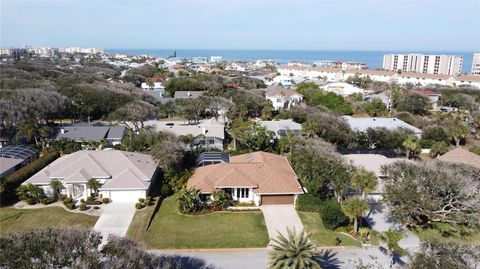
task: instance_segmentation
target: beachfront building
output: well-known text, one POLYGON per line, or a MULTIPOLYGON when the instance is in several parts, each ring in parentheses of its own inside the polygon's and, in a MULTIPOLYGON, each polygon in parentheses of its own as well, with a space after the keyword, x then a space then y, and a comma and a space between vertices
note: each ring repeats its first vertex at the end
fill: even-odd
POLYGON ((480 76, 480 53, 474 53, 473 56, 472 64, 471 73, 473 76, 480 76))
POLYGON ((463 60, 463 56, 453 55, 435 55, 413 54, 384 54, 383 69, 392 71, 411 72, 430 74, 456 75, 461 74, 463 60))

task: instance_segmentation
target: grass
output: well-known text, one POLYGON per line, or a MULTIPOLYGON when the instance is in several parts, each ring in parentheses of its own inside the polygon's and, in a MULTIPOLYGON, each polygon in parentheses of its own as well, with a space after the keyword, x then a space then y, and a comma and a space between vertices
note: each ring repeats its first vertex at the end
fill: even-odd
POLYGON ((335 246, 337 236, 342 241, 340 246, 361 246, 361 243, 359 241, 355 240, 350 237, 338 232, 333 231, 325 228, 319 213, 309 212, 297 212, 307 232, 311 234, 310 238, 314 241, 317 246, 335 246))
POLYGON ((471 243, 480 244, 480 231, 469 228, 461 225, 457 225, 446 223, 435 222, 430 224, 428 228, 419 228, 415 230, 417 234, 422 241, 435 238, 440 239, 449 239, 463 242, 467 242, 471 243))
POLYGON ((17 209, 9 207, 0 208, 0 234, 15 232, 19 232, 34 229, 52 227, 68 227, 75 226, 89 228, 93 227, 99 217, 95 216, 91 216, 79 213, 71 213, 60 207, 51 207, 36 209, 17 209))
POLYGON ((144 244, 151 249, 185 249, 216 248, 236 248, 259 247, 266 247, 269 241, 268 235, 263 215, 261 212, 217 212, 204 215, 198 215, 192 216, 179 214, 177 210, 177 205, 176 196, 171 196, 164 200, 159 210, 155 216, 148 231, 145 231, 149 217, 154 209, 150 207, 143 210, 137 211, 127 233, 127 237, 144 244))

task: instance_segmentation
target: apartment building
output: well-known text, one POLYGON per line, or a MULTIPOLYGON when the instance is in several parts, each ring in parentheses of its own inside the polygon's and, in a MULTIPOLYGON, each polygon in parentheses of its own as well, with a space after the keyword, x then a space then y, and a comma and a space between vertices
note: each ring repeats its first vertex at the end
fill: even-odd
POLYGON ((472 66, 471 73, 474 76, 480 76, 480 53, 474 53, 473 56, 472 66))
POLYGON ((341 61, 321 60, 320 61, 316 61, 312 63, 317 67, 326 68, 339 68, 343 70, 356 69, 366 69, 368 68, 366 64, 362 62, 341 61))
POLYGON ((383 69, 392 71, 411 72, 430 74, 455 75, 461 74, 463 60, 463 56, 451 55, 435 55, 413 54, 384 54, 383 69))

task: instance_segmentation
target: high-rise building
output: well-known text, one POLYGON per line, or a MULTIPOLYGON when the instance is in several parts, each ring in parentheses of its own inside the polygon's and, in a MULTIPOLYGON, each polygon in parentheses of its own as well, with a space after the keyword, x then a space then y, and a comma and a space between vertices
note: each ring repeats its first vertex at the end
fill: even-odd
POLYGON ((407 72, 412 72, 432 74, 454 75, 461 74, 462 69, 463 57, 455 55, 435 55, 413 54, 384 54, 383 69, 387 70, 407 72))
POLYGON ((474 53, 473 56, 472 67, 471 71, 472 75, 476 76, 480 76, 480 53, 474 53))

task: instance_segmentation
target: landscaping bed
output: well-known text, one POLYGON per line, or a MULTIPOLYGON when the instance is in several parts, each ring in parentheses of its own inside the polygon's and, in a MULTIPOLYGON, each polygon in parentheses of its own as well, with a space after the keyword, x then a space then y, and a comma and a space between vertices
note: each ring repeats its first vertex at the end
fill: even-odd
POLYGON ((148 207, 144 210, 137 211, 128 230, 127 237, 144 244, 151 249, 183 249, 216 248, 236 248, 259 247, 266 247, 269 241, 267 230, 262 212, 215 212, 202 215, 181 215, 178 211, 177 194, 163 200, 159 210, 153 219, 148 231, 145 231, 150 217, 155 207, 148 207))
POLYGON ((52 227, 68 227, 77 226, 87 228, 93 227, 99 217, 95 216, 91 216, 85 214, 71 213, 60 207, 54 206, 35 209, 17 209, 9 207, 7 208, 0 208, 0 234, 24 231, 34 229, 52 227))

